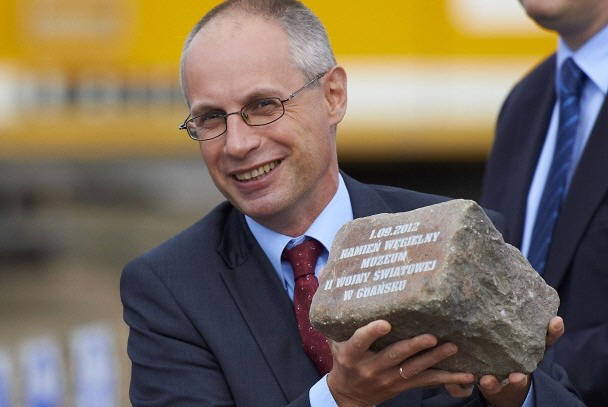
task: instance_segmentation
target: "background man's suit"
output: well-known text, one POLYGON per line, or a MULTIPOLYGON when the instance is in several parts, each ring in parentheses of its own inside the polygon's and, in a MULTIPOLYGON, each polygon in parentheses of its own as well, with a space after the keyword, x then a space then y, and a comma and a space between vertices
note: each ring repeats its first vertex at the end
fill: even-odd
MULTIPOLYGON (((550 285, 557 289, 561 300, 559 314, 564 318, 566 332, 554 347, 556 361, 565 367, 571 380, 586 400, 592 400, 599 405, 606 405, 608 398, 608 101, 605 100, 573 177, 556 225, 543 276, 550 285)), ((498 119, 495 142, 487 165, 484 179, 482 205, 500 212, 505 218, 505 240, 520 247, 526 207, 527 194, 548 127, 551 114, 556 98, 554 81, 556 65, 553 55, 517 84, 505 102, 498 119)))
MULTIPOLYGON (((270 263, 246 226, 243 215, 227 203, 223 203, 199 222, 151 252, 132 262, 126 267, 121 280, 121 291, 125 312, 125 320, 130 327, 128 350, 133 363, 133 373, 130 396, 134 406, 232 406, 309 406, 308 390, 321 377, 302 349, 291 302, 270 263)), ((364 185, 344 175, 355 218, 382 212, 404 211, 439 202, 443 198, 390 187, 364 185)), ((483 405, 477 393, 467 401, 453 399, 452 404, 445 404, 446 394, 439 394, 438 390, 413 390, 381 405, 386 406, 414 406, 483 405)), ((555 383, 541 370, 533 375, 538 406, 571 406, 577 404, 563 387, 555 383)))

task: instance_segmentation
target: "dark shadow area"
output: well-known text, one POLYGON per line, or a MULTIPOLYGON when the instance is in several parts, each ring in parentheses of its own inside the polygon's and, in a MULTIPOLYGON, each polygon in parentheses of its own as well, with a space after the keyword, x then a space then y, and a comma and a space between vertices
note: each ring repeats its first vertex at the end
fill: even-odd
MULTIPOLYGON (((223 198, 217 191, 200 160, 184 159, 149 159, 50 162, 33 164, 26 162, 0 162, 0 226, 0 270, 9 270, 20 264, 26 264, 34 268, 44 268, 44 262, 60 257, 77 258, 119 268, 130 258, 155 246, 203 216, 223 198)), ((399 186, 419 191, 459 198, 479 200, 484 162, 341 162, 341 168, 348 174, 363 182, 399 186)))
POLYGON ((423 192, 449 196, 451 197, 478 200, 481 193, 481 185, 484 167, 484 162, 368 162, 364 163, 358 162, 341 162, 341 168, 349 175, 363 182, 398 186, 423 192))

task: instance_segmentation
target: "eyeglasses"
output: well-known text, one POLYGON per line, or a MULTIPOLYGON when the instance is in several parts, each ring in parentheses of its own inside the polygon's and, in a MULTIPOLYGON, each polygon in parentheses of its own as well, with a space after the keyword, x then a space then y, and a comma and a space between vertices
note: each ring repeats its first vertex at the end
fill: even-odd
POLYGON ((200 141, 204 141, 214 139, 221 136, 227 132, 227 120, 228 116, 238 114, 247 125, 252 126, 264 126, 279 120, 285 114, 285 108, 284 104, 292 99, 297 95, 326 74, 326 71, 317 75, 303 86, 289 95, 286 99, 275 97, 264 98, 258 99, 244 105, 240 111, 228 113, 214 112, 208 112, 192 117, 189 115, 186 119, 179 127, 180 130, 187 130, 188 134, 193 140, 200 141))

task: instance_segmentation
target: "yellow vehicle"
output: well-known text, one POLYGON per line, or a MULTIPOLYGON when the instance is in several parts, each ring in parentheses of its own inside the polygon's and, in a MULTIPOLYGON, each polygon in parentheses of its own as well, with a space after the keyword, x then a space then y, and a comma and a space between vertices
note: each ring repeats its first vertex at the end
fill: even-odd
MULTIPOLYGON (((175 0, 169 3, 158 0, 3 0, 0 4, 0 119, 1 157, 22 157, 39 156, 96 158, 120 155, 177 155, 192 151, 192 144, 176 129, 187 113, 178 86, 178 62, 183 40, 198 18, 216 2, 207 0, 175 0)), ((524 14, 516 0, 440 0, 418 1, 388 0, 383 2, 307 0, 308 4, 327 26, 338 60, 349 72, 349 112, 338 134, 341 157, 351 160, 388 159, 482 159, 491 143, 493 123, 501 101, 511 85, 543 55, 553 49, 555 38, 534 26, 524 14)))

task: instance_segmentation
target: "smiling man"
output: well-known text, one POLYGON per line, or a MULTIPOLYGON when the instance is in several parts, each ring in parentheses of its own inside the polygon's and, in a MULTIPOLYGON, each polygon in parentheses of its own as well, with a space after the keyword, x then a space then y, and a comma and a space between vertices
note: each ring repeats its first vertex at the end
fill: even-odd
MULTIPOLYGON (((191 112, 181 127, 195 140, 214 183, 227 199, 197 223, 164 244, 128 264, 120 280, 125 320, 130 328, 128 350, 132 363, 130 396, 133 406, 379 406, 482 406, 489 402, 496 406, 573 406, 579 402, 562 384, 540 369, 531 376, 513 372, 505 384, 488 375, 473 387, 474 377, 466 372, 445 372, 432 367, 458 351, 453 343, 438 344, 432 335, 423 335, 396 343, 378 353, 369 351, 370 344, 391 330, 387 321, 375 321, 359 329, 347 342, 329 343, 309 326, 308 311, 320 268, 325 264, 334 235, 346 221, 376 213, 405 211, 440 202, 445 198, 389 187, 364 185, 339 172, 336 148, 336 130, 347 109, 346 73, 335 61, 322 23, 302 3, 293 0, 227 1, 209 12, 194 28, 185 45, 182 58, 182 84, 191 112)), ((558 318, 549 325, 548 339, 550 343, 562 334, 563 326, 558 318)), ((552 374, 561 372, 558 367, 547 366, 552 374)))
POLYGON ((301 236, 335 194, 338 183, 338 168, 336 152, 335 128, 344 116, 346 107, 346 80, 344 70, 334 67, 333 58, 322 62, 311 79, 292 61, 289 40, 281 26, 260 17, 252 18, 231 13, 217 17, 202 27, 190 42, 184 56, 183 79, 193 117, 202 119, 228 111, 238 113, 221 119, 216 119, 218 128, 196 128, 196 120, 188 122, 188 128, 206 138, 215 136, 221 130, 226 131, 220 136, 200 143, 201 154, 217 187, 235 207, 270 229, 292 236, 301 236), (294 96, 285 101, 280 99, 296 92, 294 96), (265 121, 273 121, 266 126, 258 125, 265 121), (260 116, 260 123, 251 121, 260 116), (326 86, 320 87, 318 82, 324 82, 326 86))

